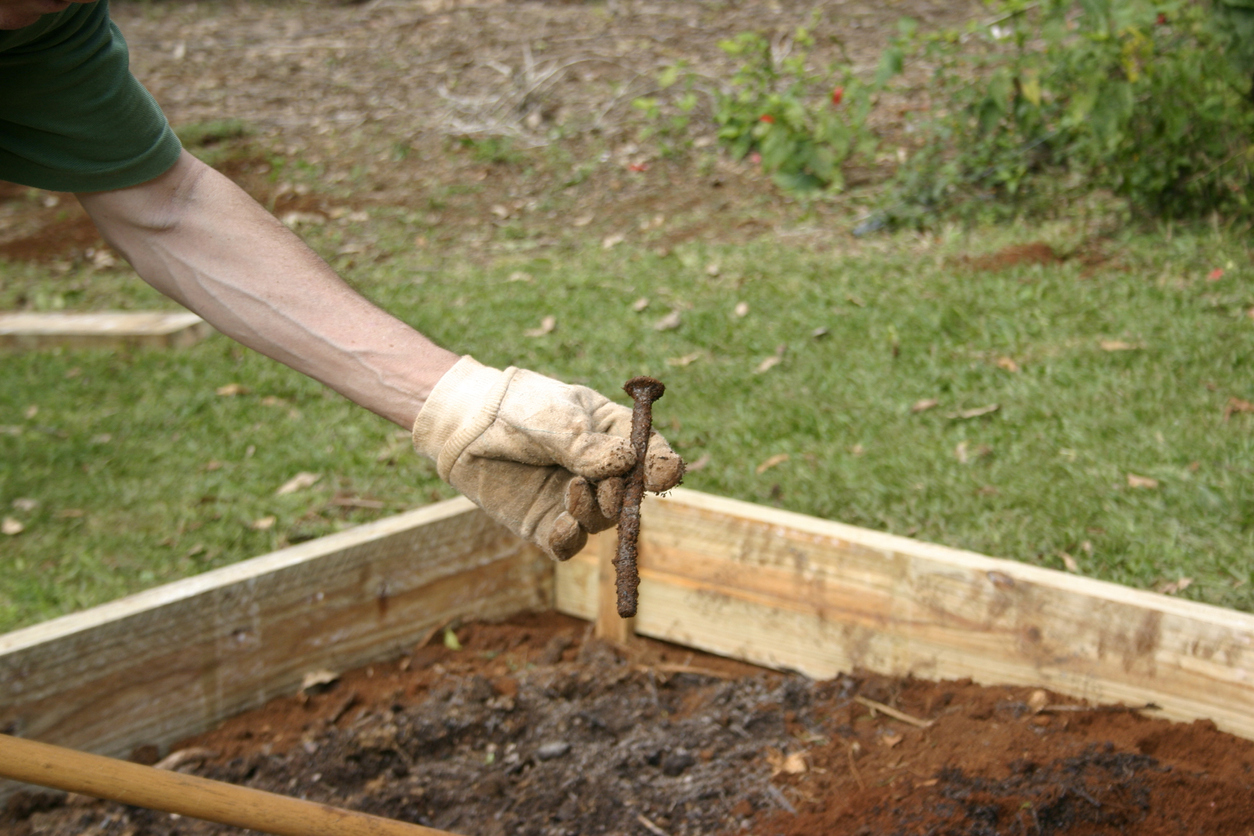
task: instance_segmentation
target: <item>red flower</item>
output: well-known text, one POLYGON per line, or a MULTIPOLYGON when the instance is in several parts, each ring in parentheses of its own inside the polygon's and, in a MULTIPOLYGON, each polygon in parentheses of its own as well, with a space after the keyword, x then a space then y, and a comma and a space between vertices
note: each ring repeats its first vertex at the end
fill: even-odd
POLYGON ((764 114, 759 117, 759 121, 772 124, 775 122, 775 118, 769 114, 764 114))
POLYGON ((1156 25, 1162 26, 1167 24, 1167 17, 1165 13, 1159 12, 1156 18, 1156 25))
POLYGON ((642 162, 629 164, 629 169, 634 172, 643 172, 649 170, 649 164, 642 162))
POLYGON ((843 86, 836 86, 831 93, 831 102, 833 106, 839 106, 841 103, 843 98, 844 90, 843 86))
POLYGON ((1223 277, 1225 272, 1222 268, 1216 268, 1209 272, 1208 277, 1207 277, 1209 281, 1217 281, 1223 277))

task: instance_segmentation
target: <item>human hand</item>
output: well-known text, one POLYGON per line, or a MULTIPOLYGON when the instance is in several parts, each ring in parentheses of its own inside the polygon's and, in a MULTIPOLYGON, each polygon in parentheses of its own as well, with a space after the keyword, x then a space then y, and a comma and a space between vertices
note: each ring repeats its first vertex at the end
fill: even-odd
MULTIPOLYGON (((461 359, 438 383, 413 424, 414 449, 435 461, 439 475, 516 534, 532 542, 556 560, 567 560, 586 544, 587 535, 614 526, 620 510, 624 475, 636 464, 630 442, 631 410, 586 387, 565 384, 537 373, 512 367, 502 370, 486 367, 468 356, 461 359)), ((646 455, 645 488, 653 492, 669 490, 680 482, 685 464, 658 433, 652 433, 646 455)))

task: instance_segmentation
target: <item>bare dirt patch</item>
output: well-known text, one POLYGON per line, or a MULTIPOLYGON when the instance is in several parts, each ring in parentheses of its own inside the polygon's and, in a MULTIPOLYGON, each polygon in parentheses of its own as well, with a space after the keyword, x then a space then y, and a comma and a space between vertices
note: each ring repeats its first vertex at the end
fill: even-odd
MULTIPOLYGON (((1254 744, 1219 732, 1210 723, 1174 724, 1131 709, 1083 707, 1042 690, 853 675, 819 682, 643 640, 626 651, 589 638, 587 623, 549 613, 463 627, 455 631, 461 649, 451 650, 440 635, 402 659, 345 674, 318 691, 280 699, 175 747, 180 770, 468 834, 758 834, 893 836, 900 834, 1195 834, 1245 836, 1254 817, 1254 744)), ((227 834, 235 830, 135 808, 43 793, 16 798, 0 828, 13 836, 81 834, 227 834)))
MULTIPOLYGON (((719 48, 720 41, 749 30, 765 33, 785 55, 797 26, 811 25, 816 4, 794 0, 759 3, 638 0, 602 2, 487 0, 377 0, 365 3, 311 2, 115 2, 111 12, 131 44, 132 66, 178 128, 239 119, 252 134, 192 150, 220 164, 261 154, 266 174, 241 183, 267 206, 274 190, 299 184, 327 200, 413 209, 423 247, 455 249, 471 258, 527 247, 546 247, 568 238, 629 240, 666 248, 690 240, 737 241, 781 228, 791 228, 795 240, 835 234, 823 217, 832 206, 802 207, 781 196, 752 163, 734 161, 717 150, 707 94, 729 83, 738 63, 719 48), (663 142, 633 103, 638 97, 664 95, 657 82, 662 69, 681 60, 696 74, 702 97, 689 136, 663 142)), ((898 0, 890 4, 847 0, 822 5, 815 64, 844 55, 869 74, 900 18, 910 16, 927 28, 959 24, 984 10, 975 0, 898 0)), ((9 187, 0 191, 0 257, 44 262, 79 259, 101 242, 80 240, 85 223, 71 197, 9 187), (75 233, 67 237, 59 223, 72 223, 75 233)), ((919 68, 918 97, 897 93, 876 110, 879 127, 887 133, 926 97, 926 68, 919 68)), ((851 179, 870 180, 874 172, 859 171, 851 179)))

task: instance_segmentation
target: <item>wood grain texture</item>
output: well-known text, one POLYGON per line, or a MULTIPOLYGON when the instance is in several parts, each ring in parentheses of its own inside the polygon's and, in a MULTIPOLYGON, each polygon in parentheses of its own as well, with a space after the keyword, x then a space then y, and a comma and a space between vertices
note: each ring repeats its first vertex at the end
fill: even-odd
POLYGON ((611 529, 603 533, 583 551, 595 556, 597 568, 597 607, 595 616, 594 634, 598 638, 621 645, 628 645, 634 637, 634 617, 624 618, 618 614, 618 598, 617 573, 614 564, 617 554, 617 538, 611 529))
POLYGON ((0 348, 31 350, 58 347, 83 348, 113 348, 127 346, 142 346, 164 348, 187 347, 214 333, 212 326, 190 311, 155 311, 137 312, 103 311, 90 313, 38 312, 16 312, 0 313, 0 348))
POLYGON ((342 670, 397 655, 430 629, 456 618, 493 618, 552 607, 552 562, 537 549, 527 546, 490 521, 466 499, 455 499, 289 548, 0 637, 0 731, 109 756, 126 756, 141 743, 164 746, 297 688, 304 673, 317 669, 342 670))
MULTIPOLYGON (((968 677, 983 684, 1031 684, 1096 702, 1155 703, 1172 719, 1210 718, 1224 730, 1254 739, 1254 616, 836 523, 679 489, 666 498, 646 501, 640 546, 641 588, 635 632, 777 668, 794 669, 820 679, 855 669, 935 679, 968 677)), ((595 610, 595 602, 574 600, 588 591, 587 566, 579 558, 558 568, 558 607, 575 615, 595 610)))

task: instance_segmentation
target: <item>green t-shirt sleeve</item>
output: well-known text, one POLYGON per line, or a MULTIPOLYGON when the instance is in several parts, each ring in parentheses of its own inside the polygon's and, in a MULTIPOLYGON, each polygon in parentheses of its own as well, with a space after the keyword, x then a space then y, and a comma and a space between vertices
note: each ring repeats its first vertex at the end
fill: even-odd
POLYGON ((49 190, 79 192, 111 190, 136 185, 159 176, 171 167, 180 155, 180 144, 154 99, 129 71, 128 47, 107 13, 106 0, 88 5, 75 5, 61 13, 43 16, 35 25, 0 36, 0 179, 49 190))

